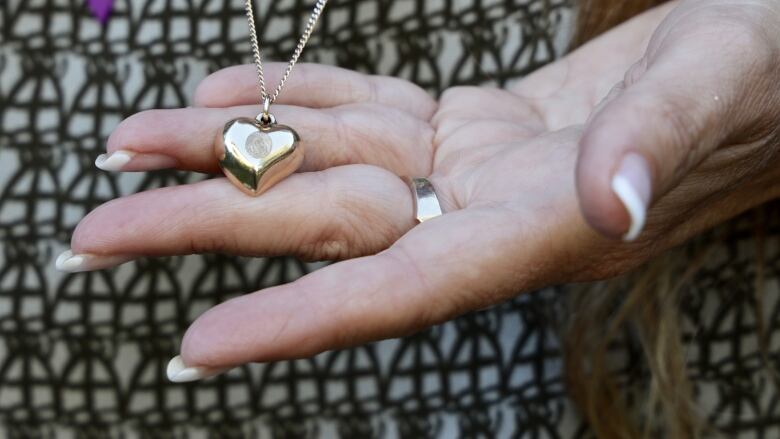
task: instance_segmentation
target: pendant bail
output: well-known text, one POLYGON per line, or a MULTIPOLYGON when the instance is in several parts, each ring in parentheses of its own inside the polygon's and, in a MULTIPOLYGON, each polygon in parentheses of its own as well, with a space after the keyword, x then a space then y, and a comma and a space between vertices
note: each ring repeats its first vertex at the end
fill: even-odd
POLYGON ((263 102, 263 108, 262 112, 256 119, 262 124, 266 126, 272 125, 276 123, 274 116, 270 112, 271 100, 270 96, 265 95, 263 102))
POLYGON ((270 96, 265 96, 264 100, 263 101, 263 114, 265 117, 269 116, 269 113, 271 102, 270 96))

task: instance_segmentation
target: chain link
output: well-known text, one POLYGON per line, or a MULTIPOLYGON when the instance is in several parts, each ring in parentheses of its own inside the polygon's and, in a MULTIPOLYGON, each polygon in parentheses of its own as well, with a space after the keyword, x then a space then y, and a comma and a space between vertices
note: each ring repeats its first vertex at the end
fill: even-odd
POLYGON ((329 0, 318 0, 315 5, 304 32, 301 37, 282 77, 278 85, 272 95, 268 95, 265 82, 261 52, 254 18, 253 5, 253 0, 246 0, 245 3, 246 14, 249 26, 250 37, 254 56, 254 60, 258 74, 261 97, 261 101, 267 106, 275 102, 282 90, 294 67, 301 55, 328 1, 329 0))

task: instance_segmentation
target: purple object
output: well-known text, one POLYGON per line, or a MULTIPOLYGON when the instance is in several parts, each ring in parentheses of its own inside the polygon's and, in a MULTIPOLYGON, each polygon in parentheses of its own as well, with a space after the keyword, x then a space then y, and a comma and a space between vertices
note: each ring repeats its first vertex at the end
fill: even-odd
POLYGON ((103 24, 107 23, 113 7, 113 0, 87 0, 88 7, 94 16, 103 24))

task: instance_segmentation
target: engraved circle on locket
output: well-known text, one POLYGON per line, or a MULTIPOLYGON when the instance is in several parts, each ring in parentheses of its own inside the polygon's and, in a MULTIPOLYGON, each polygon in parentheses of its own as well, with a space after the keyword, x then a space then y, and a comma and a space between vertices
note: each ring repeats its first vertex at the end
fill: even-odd
POLYGON ((267 134, 258 131, 249 135, 245 143, 245 147, 247 154, 256 159, 262 159, 269 155, 271 151, 272 143, 270 138, 267 134))

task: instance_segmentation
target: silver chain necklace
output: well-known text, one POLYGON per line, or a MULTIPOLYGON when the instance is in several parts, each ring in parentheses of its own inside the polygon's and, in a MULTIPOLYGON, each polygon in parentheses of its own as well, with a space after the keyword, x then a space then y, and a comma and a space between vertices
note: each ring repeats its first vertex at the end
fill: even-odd
POLYGON ((252 47, 254 56, 254 60, 257 70, 262 102, 268 101, 272 105, 278 97, 280 93, 302 53, 328 1, 329 0, 318 0, 315 5, 304 32, 301 36, 294 52, 278 85, 271 96, 268 94, 266 88, 260 47, 257 35, 254 17, 252 0, 246 0, 245 4, 246 14, 248 22, 252 47))
POLYGON ((311 36, 328 0, 318 0, 278 85, 270 95, 267 90, 264 75, 260 45, 257 34, 252 0, 245 0, 245 7, 254 59, 257 71, 262 111, 256 118, 238 118, 228 122, 215 142, 215 150, 220 166, 228 179, 245 192, 251 195, 259 195, 298 169, 303 160, 303 151, 298 134, 290 127, 277 124, 275 118, 270 112, 270 108, 279 96, 311 36))

